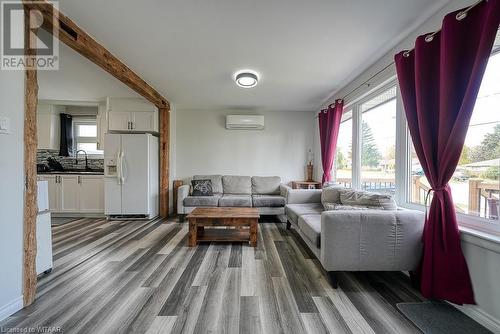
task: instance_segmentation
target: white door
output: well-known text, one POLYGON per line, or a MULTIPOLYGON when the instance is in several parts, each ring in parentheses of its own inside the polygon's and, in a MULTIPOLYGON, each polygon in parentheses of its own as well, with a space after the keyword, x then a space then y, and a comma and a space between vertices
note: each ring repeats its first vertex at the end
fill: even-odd
POLYGON ((53 175, 44 175, 39 177, 40 180, 43 180, 48 182, 48 192, 49 210, 52 212, 59 212, 60 210, 60 189, 58 181, 57 183, 58 177, 59 176, 53 175))
POLYGON ((61 175, 60 177, 61 181, 60 186, 60 191, 61 205, 60 212, 79 212, 79 200, 80 188, 79 179, 78 175, 61 175))
POLYGON ((153 112, 134 112, 133 115, 133 130, 136 131, 155 131, 154 126, 155 128, 155 118, 156 114, 153 112))
POLYGON ((80 177, 80 188, 79 207, 79 211, 83 213, 100 213, 104 212, 104 180, 103 176, 97 175, 84 175, 80 177))
POLYGON ((105 136, 104 165, 105 170, 104 187, 105 198, 104 202, 106 207, 104 211, 106 215, 118 215, 122 214, 121 187, 117 173, 117 169, 120 162, 118 156, 119 152, 121 152, 121 142, 122 134, 106 134, 105 136))
POLYGON ((124 153, 123 158, 123 171, 124 181, 122 185, 122 214, 148 214, 149 205, 149 151, 148 146, 151 135, 145 134, 122 134, 122 149, 124 153))
POLYGON ((109 112, 108 117, 109 130, 112 131, 126 131, 130 130, 130 125, 132 121, 132 116, 130 112, 109 112))

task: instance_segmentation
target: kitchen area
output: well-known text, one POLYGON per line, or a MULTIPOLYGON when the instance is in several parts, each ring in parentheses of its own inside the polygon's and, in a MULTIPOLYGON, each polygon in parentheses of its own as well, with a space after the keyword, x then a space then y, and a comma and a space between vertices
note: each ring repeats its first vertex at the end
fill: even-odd
POLYGON ((37 158, 38 204, 37 235, 37 274, 49 273, 52 266, 52 250, 51 227, 85 218, 118 219, 151 219, 159 215, 159 178, 158 109, 142 98, 114 98, 108 97, 99 101, 87 102, 72 101, 40 100, 37 111, 37 133, 38 137, 37 158))
MULTIPOLYGON (((129 181, 147 177, 151 170, 157 169, 157 159, 152 159, 151 164, 156 164, 155 168, 140 166, 141 160, 150 159, 146 156, 140 157, 141 152, 148 149, 147 143, 142 147, 136 145, 126 156, 130 157, 129 165, 116 167, 117 162, 125 163, 123 159, 117 161, 119 153, 113 134, 132 135, 133 139, 149 135, 153 141, 158 131, 158 110, 145 100, 129 98, 108 98, 97 102, 40 101, 37 114, 38 147, 37 158, 38 181, 47 181, 49 210, 53 217, 102 217, 106 215, 105 197, 105 177, 111 179, 107 186, 112 187, 112 183, 124 183, 124 179, 117 180, 117 173, 127 171, 129 181), (105 176, 105 157, 109 157, 107 172, 105 176), (106 137, 112 147, 106 149, 106 137), (134 155, 138 155, 134 161, 134 155)), ((117 193, 109 193, 107 198, 122 195, 117 193)), ((110 216, 120 212, 109 212, 110 216)), ((144 197, 149 193, 146 188, 144 197)), ((140 214, 139 211, 130 214, 140 214)))

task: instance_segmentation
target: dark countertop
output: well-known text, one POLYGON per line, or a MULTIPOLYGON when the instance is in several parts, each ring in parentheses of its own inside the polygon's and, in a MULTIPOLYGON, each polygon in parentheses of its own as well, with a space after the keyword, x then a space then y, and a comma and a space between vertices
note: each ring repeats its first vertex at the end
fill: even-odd
POLYGON ((63 171, 56 171, 38 172, 37 175, 104 175, 104 171, 102 170, 65 170, 63 171))

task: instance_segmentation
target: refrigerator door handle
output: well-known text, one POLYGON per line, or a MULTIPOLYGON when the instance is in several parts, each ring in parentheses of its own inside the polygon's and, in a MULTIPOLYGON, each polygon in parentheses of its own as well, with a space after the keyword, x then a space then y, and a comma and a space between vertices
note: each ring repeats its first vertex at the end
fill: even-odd
POLYGON ((120 184, 124 184, 125 183, 124 168, 123 162, 124 160, 124 152, 123 149, 120 153, 119 165, 120 171, 119 177, 120 179, 120 184))
POLYGON ((122 174, 121 156, 121 151, 118 151, 117 156, 117 164, 116 162, 117 170, 116 168, 117 173, 116 178, 117 176, 118 184, 121 184, 122 174))

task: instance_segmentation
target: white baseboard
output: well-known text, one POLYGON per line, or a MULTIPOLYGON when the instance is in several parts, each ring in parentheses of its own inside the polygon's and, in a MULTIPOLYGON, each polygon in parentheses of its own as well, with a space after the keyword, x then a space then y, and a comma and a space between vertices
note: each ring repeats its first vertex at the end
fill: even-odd
POLYGON ((468 316, 488 329, 494 333, 500 333, 500 320, 493 317, 481 309, 477 306, 472 305, 460 306, 451 304, 468 316))
POLYGON ((23 296, 21 296, 5 305, 0 307, 0 322, 23 308, 23 296))

